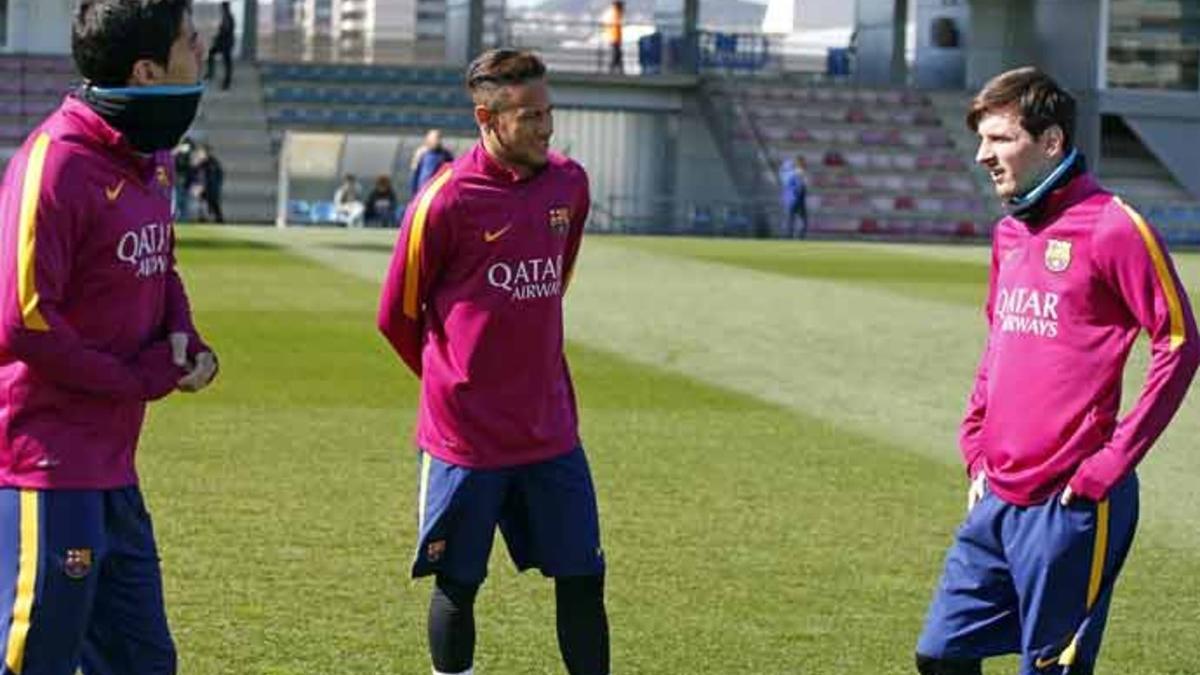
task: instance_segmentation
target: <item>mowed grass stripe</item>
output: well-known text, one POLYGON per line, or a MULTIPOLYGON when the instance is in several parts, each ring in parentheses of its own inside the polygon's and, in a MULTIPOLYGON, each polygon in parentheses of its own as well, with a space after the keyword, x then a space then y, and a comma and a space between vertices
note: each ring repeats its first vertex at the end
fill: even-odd
POLYGON ((616 240, 620 244, 642 251, 697 260, 793 277, 863 285, 878 290, 903 296, 939 300, 976 307, 982 304, 989 263, 989 251, 983 246, 959 247, 962 252, 954 256, 925 253, 911 247, 898 248, 885 244, 745 240, 645 237, 616 240))
MULTIPOLYGON (((902 273, 924 286, 927 273, 935 279, 945 277, 942 258, 972 254, 972 248, 930 245, 927 259, 913 246, 886 247, 876 244, 628 238, 611 241, 615 246, 593 246, 584 268, 596 271, 589 284, 580 284, 571 309, 578 309, 580 297, 592 303, 579 313, 584 335, 604 335, 623 354, 676 368, 711 382, 762 397, 919 452, 928 452, 956 465, 959 461, 954 437, 985 337, 981 304, 955 307, 897 297, 855 267, 872 267, 880 257, 891 257, 892 274, 902 273), (846 283, 805 276, 807 268, 837 269, 819 261, 827 250, 837 259, 864 252, 860 262, 847 265, 846 283), (757 256, 770 262, 770 272, 743 263, 757 256), (635 317, 637 336, 620 327, 623 317, 635 317)), ((1177 544, 1200 549, 1200 480, 1200 461, 1193 439, 1200 437, 1200 398, 1194 389, 1142 467, 1146 512, 1160 514, 1149 526, 1177 544)), ((1142 388, 1148 362, 1148 343, 1142 336, 1125 371, 1123 410, 1130 410, 1142 388)), ((1200 306, 1200 254, 1188 250, 1173 255, 1184 288, 1188 289, 1194 310, 1200 306)), ((985 290, 986 270, 974 283, 981 299, 985 290)), ((986 248, 973 250, 986 260, 986 248)))
MULTIPOLYGON (((919 447, 942 460, 953 454, 954 428, 984 333, 978 311, 959 304, 909 297, 873 286, 840 283, 835 279, 810 279, 760 272, 635 248, 655 241, 700 246, 693 240, 593 237, 586 241, 567 303, 569 337, 587 345, 791 408, 910 447, 919 447)), ((385 269, 394 233, 297 230, 252 229, 214 232, 215 236, 271 241, 331 267, 378 283, 385 269)), ((769 242, 751 242, 762 255, 776 256, 769 242)))
MULTIPOLYGON (((141 455, 147 492, 156 516, 175 630, 188 673, 426 673, 423 624, 428 585, 403 581, 412 538, 415 467, 407 441, 417 389, 374 333, 372 321, 377 284, 355 280, 274 250, 225 251, 186 245, 180 250, 205 334, 222 350, 222 381, 202 397, 177 397, 155 407, 141 455), (244 312, 225 299, 253 290, 290 310, 244 312), (303 297, 325 299, 306 308, 303 297)), ((824 421, 574 342, 569 350, 582 405, 584 431, 601 496, 610 573, 609 592, 617 669, 630 673, 911 673, 911 647, 952 529, 961 515, 961 475, 957 468, 824 421)), ((1197 560, 1191 550, 1178 551, 1144 538, 1135 551, 1119 594, 1103 672, 1176 673, 1200 669, 1194 641, 1197 560)), ((498 547, 480 606, 480 670, 495 673, 559 673, 550 586, 535 575, 516 576, 498 547)))
MULTIPOLYGON (((920 296, 910 297, 876 284, 767 272, 670 253, 672 243, 715 260, 733 244, 737 259, 760 255, 779 264, 813 246, 896 258, 891 264, 917 280, 940 260, 987 256, 985 248, 812 242, 742 241, 716 239, 591 237, 586 242, 567 304, 569 337, 586 345, 762 399, 958 466, 956 430, 984 340, 984 322, 980 307, 920 296)), ((1200 548, 1200 480, 1200 459, 1189 440, 1200 436, 1200 399, 1192 395, 1143 467, 1147 505, 1164 516, 1150 525, 1181 545, 1200 548)), ((330 230, 218 229, 205 231, 217 237, 249 237, 300 252, 307 258, 377 283, 385 268, 395 232, 330 230)), ((1125 408, 1140 390, 1146 367, 1146 345, 1140 342, 1126 371, 1125 408)), ((1200 255, 1186 253, 1175 256, 1185 288, 1200 287, 1200 255)), ((975 281, 979 298, 983 295, 984 276, 975 281)))

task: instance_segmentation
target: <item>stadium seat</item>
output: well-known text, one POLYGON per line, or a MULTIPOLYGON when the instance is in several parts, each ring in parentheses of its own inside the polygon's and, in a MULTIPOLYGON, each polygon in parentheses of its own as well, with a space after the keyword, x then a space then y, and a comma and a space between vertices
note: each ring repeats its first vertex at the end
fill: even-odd
POLYGON ((725 207, 722 214, 723 218, 723 233, 727 236, 749 236, 752 232, 752 220, 749 214, 743 209, 739 207, 732 206, 725 207))
POLYGON ((690 209, 689 220, 691 230, 700 235, 711 234, 713 230, 714 219, 711 207, 704 205, 692 205, 690 209))
POLYGON ((40 118, 49 114, 60 104, 65 93, 51 97, 31 97, 27 96, 22 99, 22 111, 25 116, 40 118))
POLYGON ((311 223, 330 223, 339 222, 336 207, 332 201, 319 201, 310 203, 309 216, 311 223))

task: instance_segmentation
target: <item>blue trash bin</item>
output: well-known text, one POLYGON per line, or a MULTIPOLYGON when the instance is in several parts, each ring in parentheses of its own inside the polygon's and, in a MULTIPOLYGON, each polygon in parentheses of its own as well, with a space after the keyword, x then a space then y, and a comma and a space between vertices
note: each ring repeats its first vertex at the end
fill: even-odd
POLYGON ((639 64, 642 73, 658 73, 662 72, 663 36, 661 32, 655 32, 639 38, 638 43, 639 64))
POLYGON ((849 75, 849 50, 846 48, 829 48, 827 52, 827 60, 826 69, 827 75, 834 77, 849 75))

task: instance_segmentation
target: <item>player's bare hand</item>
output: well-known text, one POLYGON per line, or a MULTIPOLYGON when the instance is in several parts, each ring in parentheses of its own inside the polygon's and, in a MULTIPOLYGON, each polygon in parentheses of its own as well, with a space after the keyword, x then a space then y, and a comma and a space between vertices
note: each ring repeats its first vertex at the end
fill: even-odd
POLYGON ((172 356, 172 360, 175 365, 181 368, 187 368, 187 350, 189 342, 189 337, 187 333, 181 332, 171 332, 168 336, 172 356))
POLYGON ((967 512, 971 511, 984 497, 986 490, 986 474, 981 469, 972 481, 968 491, 967 502, 967 512))
POLYGON ((211 381, 217 370, 217 363, 215 355, 209 350, 196 354, 194 364, 190 371, 178 381, 178 389, 185 392, 193 393, 204 389, 211 381))
POLYGON ((1060 498, 1060 504, 1065 507, 1070 505, 1073 500, 1074 500, 1075 496, 1069 485, 1064 490, 1060 498))

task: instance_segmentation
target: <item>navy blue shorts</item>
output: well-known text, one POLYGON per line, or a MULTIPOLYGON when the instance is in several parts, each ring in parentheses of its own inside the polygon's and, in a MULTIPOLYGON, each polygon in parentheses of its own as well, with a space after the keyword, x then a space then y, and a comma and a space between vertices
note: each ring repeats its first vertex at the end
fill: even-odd
POLYGON ((34 490, 0 489, 0 641, 5 675, 73 675, 80 666, 86 675, 168 675, 176 672, 176 653, 165 616, 160 569, 151 521, 137 486, 111 490, 34 490))
POLYGON ((1116 486, 1100 504, 1077 497, 1067 508, 1060 505, 1058 496, 1042 504, 1024 507, 1008 504, 989 492, 969 513, 947 555, 944 571, 917 647, 918 653, 935 658, 976 659, 1011 653, 1022 654, 1021 675, 1091 672, 1096 663, 1114 585, 1133 540, 1138 517, 1138 478, 1133 474, 1116 486))
POLYGON ((562 456, 539 463, 494 470, 475 470, 446 463, 425 452, 420 452, 420 482, 418 496, 418 545, 412 568, 413 578, 440 573, 463 583, 480 583, 486 578, 488 561, 497 525, 503 534, 510 556, 519 570, 536 568, 549 577, 586 576, 604 572, 604 560, 601 548, 596 494, 583 448, 577 448, 562 456))

